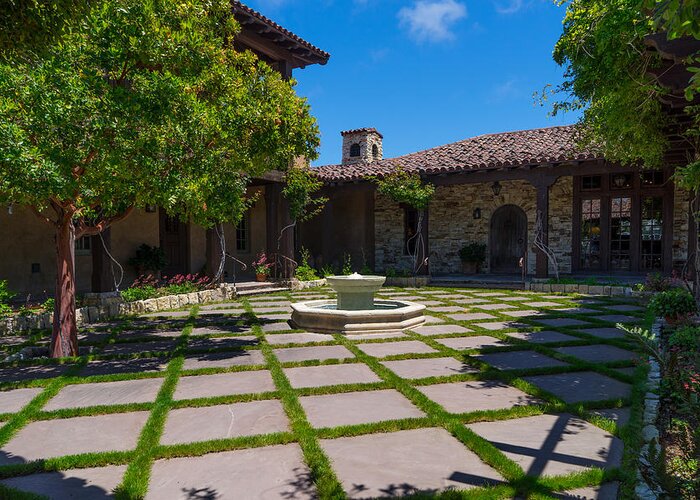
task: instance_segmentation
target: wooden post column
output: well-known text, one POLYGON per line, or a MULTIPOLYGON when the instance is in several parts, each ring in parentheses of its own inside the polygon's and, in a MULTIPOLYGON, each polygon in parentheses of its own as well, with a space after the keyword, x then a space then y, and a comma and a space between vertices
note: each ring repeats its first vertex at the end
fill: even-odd
MULTIPOLYGON (((549 190, 556 180, 556 177, 544 176, 533 181, 532 183, 536 188, 537 192, 536 197, 536 211, 537 215, 541 214, 542 232, 541 241, 545 246, 549 246, 548 234, 549 230, 548 226, 549 218, 549 190)), ((536 272, 535 274, 537 278, 547 278, 549 274, 549 259, 546 253, 538 248, 536 251, 536 272)))

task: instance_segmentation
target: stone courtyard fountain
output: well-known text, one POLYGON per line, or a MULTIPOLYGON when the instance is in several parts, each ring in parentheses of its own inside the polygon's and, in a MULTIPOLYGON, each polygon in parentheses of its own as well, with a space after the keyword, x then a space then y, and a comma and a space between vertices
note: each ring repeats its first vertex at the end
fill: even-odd
POLYGON ((374 298, 374 294, 381 288, 386 278, 382 276, 365 276, 355 273, 348 276, 332 276, 327 278, 327 283, 337 294, 337 299, 316 300, 292 304, 292 311, 291 321, 294 327, 320 333, 379 333, 410 328, 423 324, 425 320, 424 314, 425 306, 414 302, 395 300, 379 300, 374 298))

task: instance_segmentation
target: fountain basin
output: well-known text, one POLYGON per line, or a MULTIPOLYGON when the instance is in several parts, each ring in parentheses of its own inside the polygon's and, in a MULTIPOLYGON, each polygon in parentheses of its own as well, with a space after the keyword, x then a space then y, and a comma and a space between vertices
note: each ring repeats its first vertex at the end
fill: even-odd
POLYGON ((367 309, 359 310, 338 309, 339 305, 336 300, 316 300, 291 304, 292 310, 291 320, 292 326, 309 331, 323 333, 340 333, 345 334, 382 333, 388 331, 396 331, 415 327, 425 323, 424 311, 426 307, 421 304, 405 301, 374 300, 367 309))

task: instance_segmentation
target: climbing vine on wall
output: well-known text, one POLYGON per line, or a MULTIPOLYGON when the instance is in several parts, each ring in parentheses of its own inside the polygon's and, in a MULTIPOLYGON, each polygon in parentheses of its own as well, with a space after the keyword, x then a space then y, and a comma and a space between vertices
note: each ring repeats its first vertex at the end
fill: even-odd
POLYGON ((421 210, 426 209, 435 192, 435 187, 431 184, 423 181, 419 174, 408 172, 400 167, 389 174, 382 178, 373 177, 379 192, 398 203, 404 204, 416 209, 421 210))

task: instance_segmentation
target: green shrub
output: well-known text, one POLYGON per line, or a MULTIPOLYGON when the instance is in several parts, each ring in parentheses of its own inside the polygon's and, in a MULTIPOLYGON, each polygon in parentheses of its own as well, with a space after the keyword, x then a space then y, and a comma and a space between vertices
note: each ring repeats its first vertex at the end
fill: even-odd
POLYGON ((134 267, 139 275, 149 272, 157 273, 165 267, 166 261, 164 250, 160 247, 150 246, 144 243, 137 249, 134 256, 128 260, 128 264, 134 267))
POLYGON ((300 281, 311 281, 319 279, 315 269, 309 265, 310 252, 306 248, 302 247, 300 254, 300 258, 301 262, 295 271, 295 277, 300 281))
POLYGON ((0 279, 0 318, 10 314, 12 312, 12 308, 9 306, 9 301, 16 295, 8 289, 6 281, 0 279))
POLYGON ((349 275, 353 274, 352 263, 352 258, 350 254, 346 252, 343 256, 342 274, 345 275, 349 275))
POLYGON ((692 326, 685 326, 675 330, 668 336, 668 345, 671 347, 678 347, 684 350, 693 351, 700 349, 700 328, 692 326))
POLYGON ((42 305, 42 309, 43 308, 45 312, 53 312, 55 308, 55 302, 54 298, 47 298, 42 305))
POLYGON ((323 266, 322 267, 320 271, 321 275, 321 276, 325 278, 326 277, 335 275, 336 273, 332 265, 327 264, 323 266))
POLYGON ((200 290, 198 286, 190 282, 178 284, 170 284, 158 289, 158 295, 164 296, 169 295, 175 295, 196 292, 200 290))
POLYGON ((693 296, 686 289, 674 289, 658 293, 652 297, 649 303, 649 308, 652 313, 659 317, 663 317, 675 320, 689 316, 697 311, 697 305, 693 296))
POLYGON ((474 262, 480 264, 484 262, 486 257, 486 252, 487 246, 482 243, 473 242, 465 244, 460 250, 459 255, 460 259, 464 262, 474 262))
POLYGON ((121 295, 124 301, 129 302, 133 302, 153 298, 158 296, 158 292, 156 288, 152 286, 149 285, 141 287, 132 287, 121 292, 121 295))

